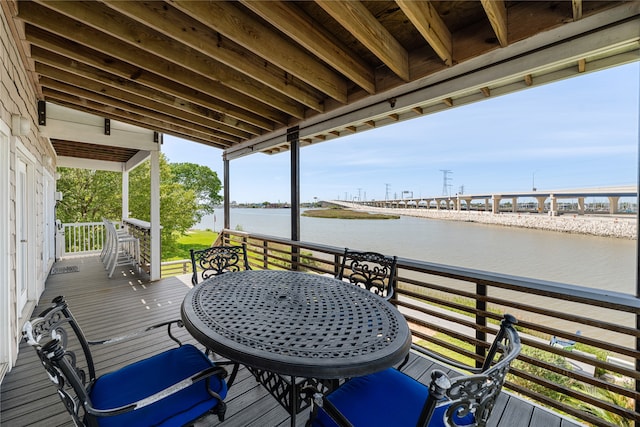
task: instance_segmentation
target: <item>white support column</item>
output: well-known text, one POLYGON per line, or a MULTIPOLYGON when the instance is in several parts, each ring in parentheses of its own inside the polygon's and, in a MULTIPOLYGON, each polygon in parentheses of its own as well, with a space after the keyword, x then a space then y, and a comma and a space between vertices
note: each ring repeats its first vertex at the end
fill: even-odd
POLYGON ((610 214, 614 214, 618 213, 618 206, 619 200, 620 198, 616 196, 610 196, 608 197, 609 201, 609 212, 610 214))
POLYGON ((493 195, 492 198, 492 213, 495 214, 499 214, 500 212, 499 205, 500 207, 501 196, 497 195, 493 195))
POLYGON ((549 214, 550 216, 554 216, 558 215, 558 202, 556 197, 554 194, 550 194, 550 207, 549 214))
POLYGON ((160 151, 151 151, 150 154, 150 198, 151 202, 150 211, 151 235, 151 259, 150 278, 152 282, 161 278, 161 262, 160 213, 160 151))
POLYGON ((130 217, 129 212, 129 173, 123 166, 122 177, 122 204, 121 219, 128 218, 130 217))
POLYGON ((585 198, 583 197, 579 197, 578 200, 578 212, 580 215, 584 215, 585 211, 585 198))

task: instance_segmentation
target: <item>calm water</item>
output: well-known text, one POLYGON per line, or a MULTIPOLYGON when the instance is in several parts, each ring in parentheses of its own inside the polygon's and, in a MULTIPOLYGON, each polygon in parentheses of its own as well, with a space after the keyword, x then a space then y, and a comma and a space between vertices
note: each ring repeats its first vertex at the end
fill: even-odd
MULTIPOLYGON (((404 217, 397 220, 344 220, 301 217, 301 240, 306 241, 363 250, 371 250, 413 259, 431 262, 604 289, 631 294, 635 294, 636 241, 619 239, 460 222, 404 217)), ((290 209, 231 209, 231 230, 239 226, 245 231, 290 238, 290 209)), ((220 209, 214 216, 207 216, 195 228, 220 230, 223 225, 223 213, 220 209)))

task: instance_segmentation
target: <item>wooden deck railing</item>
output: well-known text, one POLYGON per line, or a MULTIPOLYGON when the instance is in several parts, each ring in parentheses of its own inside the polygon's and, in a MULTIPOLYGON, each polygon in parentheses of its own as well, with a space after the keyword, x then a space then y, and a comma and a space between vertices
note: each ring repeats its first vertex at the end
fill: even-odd
MULTIPOLYGON (((396 297, 393 301, 409 321, 414 338, 414 347, 419 350, 424 348, 471 362, 480 361, 495 332, 502 313, 509 312, 519 319, 518 328, 522 335, 523 350, 511 371, 506 386, 511 391, 589 424, 601 426, 630 426, 640 421, 640 414, 636 406, 639 395, 636 385, 640 378, 635 362, 640 356, 637 346, 640 335, 636 322, 640 314, 640 299, 630 295, 583 287, 436 264, 399 257, 396 297), (550 345, 553 336, 559 344, 550 345)), ((247 243, 250 264, 257 269, 290 269, 335 275, 343 248, 223 229, 217 244, 247 243)))
POLYGON ((58 230, 57 237, 63 243, 58 246, 59 250, 58 257, 61 257, 67 254, 88 254, 102 251, 106 234, 105 227, 103 222, 86 222, 84 223, 62 223, 62 230, 58 230))
MULTIPOLYGON (((57 238, 62 240, 65 243, 59 247, 57 257, 60 258, 66 255, 76 255, 97 253, 101 251, 104 244, 106 233, 105 227, 103 222, 88 222, 84 223, 62 223, 62 230, 58 231, 57 238)), ((140 264, 145 271, 149 274, 151 261, 151 247, 150 224, 147 222, 131 218, 127 218, 122 221, 122 226, 125 227, 130 234, 138 238, 140 243, 140 264)))
POLYGON ((150 272, 151 264, 151 223, 133 218, 126 218, 122 220, 123 225, 127 230, 129 234, 137 238, 138 237, 140 250, 139 261, 141 268, 148 273, 150 272))

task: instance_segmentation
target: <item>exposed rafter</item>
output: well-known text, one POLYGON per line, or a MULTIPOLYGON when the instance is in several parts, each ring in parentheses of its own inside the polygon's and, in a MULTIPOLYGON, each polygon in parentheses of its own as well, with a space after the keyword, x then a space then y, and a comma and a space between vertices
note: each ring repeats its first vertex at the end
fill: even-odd
POLYGON ((174 0, 173 4, 191 17, 224 34, 230 39, 261 56, 266 60, 303 80, 342 103, 346 103, 347 97, 347 89, 346 80, 319 61, 303 49, 284 38, 275 30, 235 6, 230 2, 214 2, 174 0))
POLYGON ((364 45, 396 74, 405 81, 410 81, 409 63, 408 54, 406 50, 366 8, 362 3, 342 0, 315 0, 319 5, 364 45))
POLYGON ((481 0, 483 7, 485 11, 497 38, 501 46, 503 47, 508 45, 507 16, 507 11, 503 0, 481 0))
POLYGON ((407 17, 447 66, 451 66, 453 59, 453 46, 451 34, 446 25, 440 17, 432 4, 427 1, 422 2, 410 0, 395 0, 407 17))
POLYGON ((443 1, 344 1, 338 0, 292 1, 274 0, 208 1, 162 0, 129 2, 120 0, 28 1, 7 0, 0 3, 8 23, 8 34, 21 49, 18 54, 31 74, 25 82, 40 99, 109 119, 225 149, 225 158, 230 159, 257 152, 275 153, 287 150, 286 129, 299 126, 302 145, 328 140, 455 107, 524 88, 638 59, 640 3, 623 1, 557 3, 542 1, 506 2, 502 0, 475 2, 443 1), (559 47, 571 42, 569 49, 559 47))
POLYGON ((292 3, 285 1, 263 1, 241 0, 245 6, 273 25, 278 27, 282 32, 328 64, 352 80, 362 88, 371 94, 375 93, 374 73, 370 66, 359 58, 356 54, 344 46, 329 33, 322 30, 321 26, 292 3))

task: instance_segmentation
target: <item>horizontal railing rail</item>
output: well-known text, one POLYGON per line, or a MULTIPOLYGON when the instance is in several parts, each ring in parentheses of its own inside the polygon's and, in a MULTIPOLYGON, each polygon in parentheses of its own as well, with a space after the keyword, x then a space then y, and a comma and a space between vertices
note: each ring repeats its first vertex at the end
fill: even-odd
MULTIPOLYGON (((640 421, 636 403, 640 396, 635 386, 640 376, 635 364, 640 357, 637 345, 640 335, 636 322, 640 315, 640 299, 630 295, 585 287, 431 263, 398 257, 396 293, 392 301, 405 316, 411 327, 415 351, 432 352, 470 364, 480 363, 496 331, 503 313, 508 312, 516 316, 524 350, 513 365, 505 387, 522 396, 586 423, 599 426, 631 426, 640 421)), ((246 244, 251 268, 299 270, 332 275, 336 274, 343 248, 238 231, 223 230, 216 244, 246 244)))
POLYGON ((183 259, 184 260, 165 261, 161 263, 161 277, 166 277, 178 275, 188 274, 192 273, 192 269, 191 260, 183 259))

